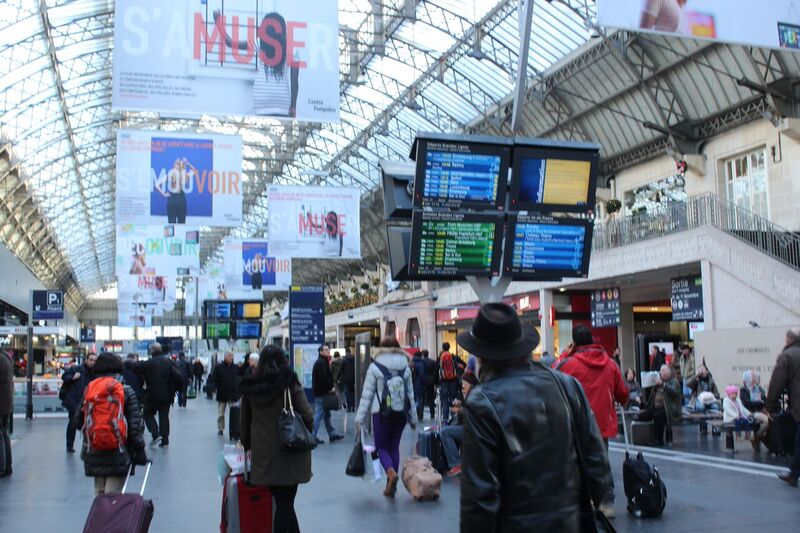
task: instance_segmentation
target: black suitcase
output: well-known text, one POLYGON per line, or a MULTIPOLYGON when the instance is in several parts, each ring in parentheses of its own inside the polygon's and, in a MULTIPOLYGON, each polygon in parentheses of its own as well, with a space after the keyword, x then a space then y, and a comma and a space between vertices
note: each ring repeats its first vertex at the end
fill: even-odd
POLYGON ((660 477, 659 471, 645 460, 641 451, 633 458, 630 450, 624 409, 620 409, 620 413, 623 423, 623 432, 626 448, 625 458, 623 464, 623 480, 628 512, 637 518, 661 517, 667 500, 667 492, 666 487, 660 477))
POLYGON ((786 412, 782 412, 775 416, 769 427, 767 435, 767 446, 770 452, 778 456, 789 455, 793 455, 794 449, 795 436, 797 425, 792 415, 786 412))
POLYGON ((240 433, 240 423, 241 409, 239 405, 231 405, 229 412, 229 436, 231 440, 239 440, 241 436, 240 433))
POLYGON ((143 499, 143 495, 150 469, 150 462, 146 468, 143 484, 139 494, 125 494, 130 476, 130 470, 121 494, 103 494, 96 497, 93 502, 82 533, 147 533, 154 514, 154 506, 152 500, 143 499))
POLYGON ((419 433, 418 437, 417 450, 418 454, 429 459, 436 470, 442 472, 448 469, 438 429, 434 428, 427 428, 419 433))

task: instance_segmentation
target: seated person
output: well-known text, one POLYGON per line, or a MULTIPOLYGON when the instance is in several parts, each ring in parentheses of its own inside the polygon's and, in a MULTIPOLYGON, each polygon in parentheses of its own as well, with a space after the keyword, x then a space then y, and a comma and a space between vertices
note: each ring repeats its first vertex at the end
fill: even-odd
POLYGON ((665 429, 680 421, 681 417, 681 387, 673 376, 670 366, 664 364, 659 371, 659 375, 655 386, 651 389, 646 408, 638 414, 638 421, 654 421, 655 440, 649 445, 654 446, 664 446, 665 429))
POLYGON ((756 371, 752 371, 748 370, 743 373, 743 385, 740 390, 739 395, 741 402, 745 408, 751 412, 754 420, 759 424, 755 431, 753 440, 751 442, 755 451, 759 451, 761 442, 767 443, 767 435, 770 419, 766 409, 766 392, 760 385, 760 373, 756 371))
POLYGON ((629 400, 626 407, 628 409, 635 407, 641 409, 643 406, 643 402, 641 388, 636 377, 634 369, 628 369, 625 374, 625 380, 629 390, 629 400))
MULTIPOLYGON (((452 477, 460 474, 461 470, 461 464, 459 446, 463 439, 463 421, 461 415, 461 401, 455 400, 450 410, 452 415, 448 424, 440 429, 440 437, 448 466, 450 469, 448 474, 452 477)), ((471 387, 478 384, 478 380, 474 373, 466 372, 462 375, 461 384, 462 395, 466 401, 471 387)))
POLYGON ((710 411, 717 412, 721 411, 719 399, 720 397, 717 387, 711 374, 703 364, 696 371, 695 376, 689 379, 687 384, 691 391, 691 396, 689 405, 697 412, 705 413, 710 411))
MULTIPOLYGON (((726 396, 723 400, 723 423, 734 423, 737 429, 736 434, 736 439, 741 440, 741 433, 740 428, 745 428, 749 429, 751 424, 751 413, 742 404, 741 400, 738 398, 739 390, 735 385, 729 385, 725 390, 726 396)), ((750 431, 746 429, 745 434, 746 438, 750 439, 750 431)))

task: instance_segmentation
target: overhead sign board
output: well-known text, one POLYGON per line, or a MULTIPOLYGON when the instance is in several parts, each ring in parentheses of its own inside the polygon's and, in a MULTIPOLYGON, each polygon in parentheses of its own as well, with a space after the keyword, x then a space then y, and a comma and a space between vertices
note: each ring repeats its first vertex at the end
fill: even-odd
POLYGON ((611 288, 595 290, 590 293, 592 327, 615 327, 620 325, 620 289, 616 288, 611 288))
POLYGON ((675 278, 671 280, 671 295, 672 317, 672 321, 703 321, 704 317, 703 309, 702 278, 699 276, 686 276, 688 277, 675 278))
POLYGON ((33 290, 33 320, 59 320, 64 318, 64 296, 63 291, 57 290, 33 290))

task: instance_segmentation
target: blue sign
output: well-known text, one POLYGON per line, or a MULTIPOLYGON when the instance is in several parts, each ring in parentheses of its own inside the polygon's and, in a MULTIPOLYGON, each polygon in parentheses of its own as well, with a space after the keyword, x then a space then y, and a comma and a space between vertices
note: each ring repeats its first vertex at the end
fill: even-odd
POLYGON ((323 286, 291 286, 289 294, 290 359, 290 363, 304 387, 310 389, 313 366, 317 359, 319 346, 325 342, 324 290, 323 286))
POLYGON ((33 320, 60 320, 64 318, 64 296, 63 291, 55 290, 33 290, 33 320))

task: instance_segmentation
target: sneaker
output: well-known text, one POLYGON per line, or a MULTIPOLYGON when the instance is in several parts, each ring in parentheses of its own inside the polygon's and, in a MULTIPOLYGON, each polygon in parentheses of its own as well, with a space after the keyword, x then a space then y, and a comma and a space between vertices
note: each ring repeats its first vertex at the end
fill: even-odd
POLYGON ((316 443, 317 445, 321 445, 325 443, 326 442, 317 437, 316 438, 316 443))
POLYGON ((778 474, 777 477, 781 480, 787 483, 789 486, 796 487, 798 486, 798 477, 793 475, 790 472, 785 474, 778 474))
POLYGON ((448 471, 448 476, 452 478, 457 476, 461 474, 462 469, 461 465, 456 465, 448 471))
POLYGON ((218 435, 221 436, 223 435, 223 430, 218 430, 218 435))
POLYGON ((331 443, 335 442, 344 438, 344 435, 333 435, 329 439, 331 443))
POLYGON ((611 519, 615 517, 615 513, 613 504, 604 503, 599 506, 598 510, 603 513, 606 518, 611 519))
POLYGON ((159 447, 163 448, 169 446, 169 442, 168 438, 162 438, 160 444, 159 442, 159 447))

